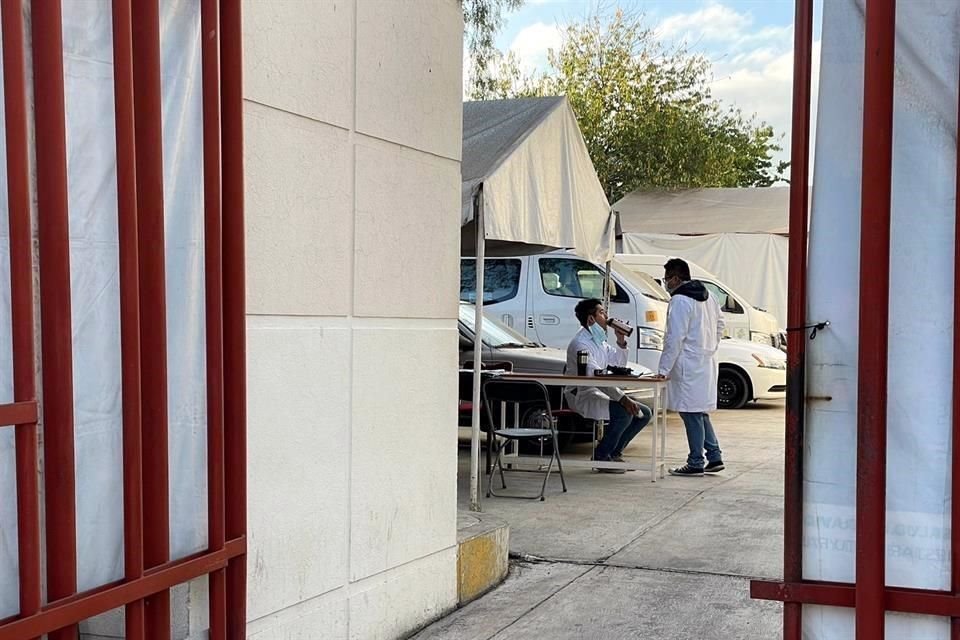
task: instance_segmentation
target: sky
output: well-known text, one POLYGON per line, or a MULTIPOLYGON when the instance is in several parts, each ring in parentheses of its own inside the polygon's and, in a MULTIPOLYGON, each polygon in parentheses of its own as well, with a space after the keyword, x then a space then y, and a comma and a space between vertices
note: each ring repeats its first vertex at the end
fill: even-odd
MULTIPOLYGON (((782 135, 782 151, 776 155, 775 160, 788 160, 790 135, 794 5, 794 0, 599 0, 601 13, 609 13, 620 7, 627 11, 643 13, 647 23, 668 44, 686 44, 691 51, 706 56, 712 63, 713 74, 712 89, 714 96, 773 126, 777 136, 782 135)), ((525 0, 525 6, 506 15, 506 24, 496 39, 500 50, 514 50, 526 72, 546 68, 547 49, 559 47, 563 25, 580 20, 597 9, 598 0, 525 0)), ((822 0, 815 0, 813 92, 816 97, 820 42, 820 20, 822 13, 822 0)))

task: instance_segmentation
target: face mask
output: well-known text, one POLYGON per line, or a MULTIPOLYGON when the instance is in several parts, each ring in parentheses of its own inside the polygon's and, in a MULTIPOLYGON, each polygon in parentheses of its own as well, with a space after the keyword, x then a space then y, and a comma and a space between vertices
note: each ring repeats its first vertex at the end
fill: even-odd
POLYGON ((589 329, 593 340, 598 346, 602 346, 605 341, 606 343, 607 335, 606 331, 596 322, 589 327, 589 329))
MULTIPOLYGON (((666 279, 665 279, 661 282, 663 282, 663 286, 666 290, 667 292, 672 294, 676 289, 678 287, 668 285, 666 279)), ((669 281, 673 281, 672 277, 669 281)))

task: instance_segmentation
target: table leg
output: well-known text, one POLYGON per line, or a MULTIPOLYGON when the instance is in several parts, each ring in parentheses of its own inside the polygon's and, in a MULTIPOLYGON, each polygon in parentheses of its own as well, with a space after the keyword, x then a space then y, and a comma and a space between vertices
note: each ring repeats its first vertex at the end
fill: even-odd
POLYGON ((660 409, 660 400, 659 395, 655 388, 654 393, 654 400, 652 410, 653 414, 651 420, 652 424, 651 435, 651 469, 650 467, 651 481, 657 482, 657 472, 656 468, 657 462, 657 451, 658 437, 659 421, 658 417, 660 409))
POLYGON ((668 415, 666 406, 667 402, 666 394, 667 394, 665 386, 662 390, 661 411, 662 415, 661 416, 661 443, 660 450, 661 454, 660 465, 660 477, 664 478, 666 473, 665 452, 666 452, 667 424, 668 415))

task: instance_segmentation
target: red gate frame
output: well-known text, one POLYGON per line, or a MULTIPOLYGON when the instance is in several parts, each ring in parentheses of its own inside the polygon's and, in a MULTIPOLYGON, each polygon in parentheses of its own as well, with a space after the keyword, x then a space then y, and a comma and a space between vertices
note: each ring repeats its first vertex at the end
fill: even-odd
MULTIPOLYGON (((890 587, 885 584, 885 539, 875 533, 885 531, 887 342, 888 316, 875 314, 875 308, 888 309, 895 24, 895 0, 866 0, 861 230, 859 379, 857 437, 871 446, 858 447, 856 509, 856 580, 855 584, 806 580, 802 578, 803 462, 805 387, 805 341, 800 333, 788 343, 788 384, 786 426, 784 581, 752 580, 751 597, 784 602, 784 640, 801 640, 801 605, 806 604, 855 608, 857 640, 875 640, 884 636, 885 611, 951 617, 951 639, 960 640, 960 511, 955 499, 951 511, 951 591, 890 587)), ((791 163, 789 287, 788 323, 792 328, 806 325, 806 296, 810 91, 813 27, 813 0, 796 0, 791 163)), ((952 496, 960 496, 960 396, 960 368, 955 363, 953 388, 952 465, 952 496)), ((954 294, 954 323, 960 322, 960 149, 958 145, 954 294)), ((954 335, 954 363, 960 362, 960 336, 954 335)))
POLYGON ((201 3, 208 428, 208 550, 170 562, 168 547, 166 380, 164 306, 162 233, 163 225, 159 43, 159 19, 156 0, 113 0, 122 378, 124 518, 124 580, 77 594, 76 565, 71 319, 61 12, 60 0, 32 0, 38 215, 43 386, 44 469, 46 526, 47 604, 42 601, 38 436, 39 407, 34 370, 34 303, 24 39, 21 0, 0 0, 9 211, 14 385, 14 403, 0 406, 0 426, 15 427, 19 558, 20 614, 0 622, 0 640, 22 640, 48 634, 52 640, 77 639, 80 621, 124 605, 127 639, 170 638, 169 588, 209 574, 211 639, 244 638, 246 625, 246 411, 241 20, 240 0, 205 0, 201 3))

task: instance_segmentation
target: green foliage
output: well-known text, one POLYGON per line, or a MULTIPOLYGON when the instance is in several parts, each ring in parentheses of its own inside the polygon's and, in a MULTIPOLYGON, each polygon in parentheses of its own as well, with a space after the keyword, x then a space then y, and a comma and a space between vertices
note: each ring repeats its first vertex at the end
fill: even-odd
POLYGON ((567 27, 560 50, 549 51, 549 69, 538 77, 524 77, 512 56, 499 56, 497 77, 483 90, 476 85, 475 98, 497 98, 539 95, 566 95, 575 113, 599 177, 611 202, 636 189, 768 186, 782 179, 788 163, 780 162, 774 168, 771 153, 781 150, 772 127, 723 104, 710 94, 711 66, 707 59, 681 48, 667 49, 645 25, 641 16, 629 16, 618 10, 609 20, 596 16, 567 27))
POLYGON ((503 26, 505 11, 516 9, 523 5, 524 0, 461 0, 464 14, 465 34, 465 45, 472 63, 470 80, 471 94, 484 95, 495 95, 501 82, 493 72, 497 62, 502 56, 495 46, 494 40, 496 35, 503 26))

